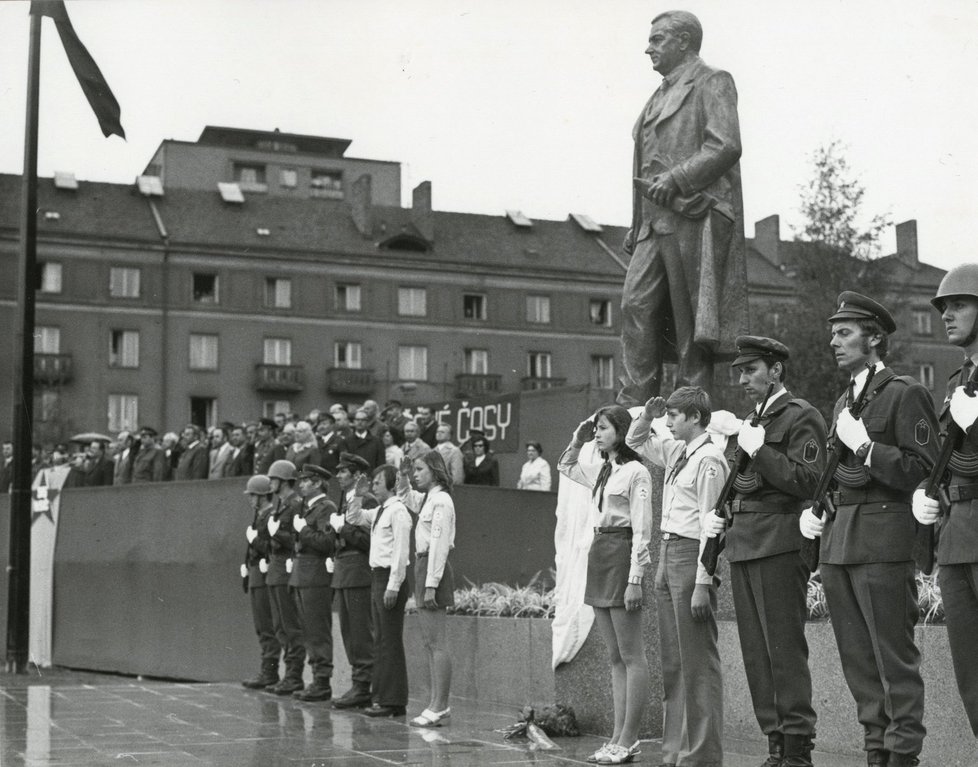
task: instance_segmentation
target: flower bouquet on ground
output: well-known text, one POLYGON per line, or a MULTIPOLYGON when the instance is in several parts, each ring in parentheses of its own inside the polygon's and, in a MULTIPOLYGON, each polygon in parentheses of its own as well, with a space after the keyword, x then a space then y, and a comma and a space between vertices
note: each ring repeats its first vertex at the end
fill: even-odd
POLYGON ((559 704, 542 708, 539 712, 531 706, 524 707, 521 712, 521 718, 514 724, 495 731, 503 734, 505 740, 528 739, 532 750, 559 750, 558 746, 552 741, 550 737, 578 736, 580 733, 573 708, 559 704))

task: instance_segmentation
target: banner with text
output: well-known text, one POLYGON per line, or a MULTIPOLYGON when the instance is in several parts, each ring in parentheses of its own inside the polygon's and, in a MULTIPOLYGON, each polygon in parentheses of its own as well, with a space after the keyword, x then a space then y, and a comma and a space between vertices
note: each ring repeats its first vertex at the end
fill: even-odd
POLYGON ((519 438, 519 393, 492 398, 466 399, 458 399, 430 404, 432 411, 437 421, 447 423, 453 427, 455 444, 461 444, 469 439, 473 430, 481 430, 490 442, 492 451, 496 453, 514 453, 520 451, 519 438))

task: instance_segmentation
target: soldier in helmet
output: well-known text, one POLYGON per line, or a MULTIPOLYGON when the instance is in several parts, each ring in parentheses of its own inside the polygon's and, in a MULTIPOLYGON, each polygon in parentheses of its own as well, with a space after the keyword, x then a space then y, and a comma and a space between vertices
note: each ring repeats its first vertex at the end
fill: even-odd
POLYGON ((278 460, 269 466, 268 474, 274 498, 274 508, 266 524, 266 532, 269 537, 269 568, 266 578, 269 594, 274 631, 283 650, 286 670, 284 678, 277 684, 267 689, 278 695, 290 695, 304 688, 302 676, 305 657, 302 625, 298 611, 288 585, 293 539, 293 517, 301 508, 302 501, 295 490, 296 468, 290 461, 278 460))
POLYGON ((850 385, 835 405, 833 426, 841 456, 830 495, 836 512, 817 518, 809 507, 802 512, 799 523, 802 534, 810 540, 820 536, 820 572, 846 682, 857 705, 857 716, 863 727, 867 764, 873 767, 916 767, 926 732, 923 722, 924 688, 920 673, 920 653, 913 638, 918 612, 913 552, 916 532, 910 504, 915 488, 928 476, 937 456, 937 423, 929 391, 911 377, 898 375, 884 365, 889 337, 897 328, 890 311, 871 298, 847 290, 840 295, 838 309, 831 317, 831 346, 838 368, 850 374, 850 385), (858 418, 851 411, 852 402, 865 388, 871 367, 875 371, 858 418))
POLYGON ((965 434, 956 446, 950 462, 950 477, 945 489, 949 503, 942 517, 939 502, 926 497, 923 487, 917 490, 913 498, 913 514, 922 525, 933 525, 940 519, 940 532, 937 553, 939 580, 946 618, 948 637, 957 684, 973 733, 978 736, 978 590, 978 431, 972 428, 978 416, 978 397, 969 397, 963 388, 978 363, 978 262, 954 268, 945 276, 932 303, 941 314, 949 343, 960 348, 964 355, 963 366, 950 377, 940 417, 941 430, 946 434, 952 419, 965 434))
POLYGON ((263 689, 279 683, 279 656, 281 649, 274 627, 268 588, 265 580, 268 569, 270 538, 267 532, 267 521, 274 509, 273 496, 270 479, 264 475, 255 475, 248 480, 245 491, 253 512, 253 523, 246 529, 245 534, 248 544, 245 563, 241 567, 242 578, 246 578, 255 629, 258 636, 261 653, 261 665, 258 677, 242 682, 243 686, 249 689, 263 689))

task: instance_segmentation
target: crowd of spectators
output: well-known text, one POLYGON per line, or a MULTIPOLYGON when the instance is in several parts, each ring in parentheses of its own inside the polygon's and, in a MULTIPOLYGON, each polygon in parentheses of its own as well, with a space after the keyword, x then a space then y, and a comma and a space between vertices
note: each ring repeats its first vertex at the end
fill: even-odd
MULTIPOLYGON (((499 467, 489 441, 482 432, 472 431, 465 442, 457 445, 451 424, 437 422, 431 408, 419 405, 411 415, 394 399, 382 409, 373 399, 354 407, 336 403, 325 409, 314 408, 304 417, 297 413, 276 413, 274 417, 243 423, 222 422, 205 429, 189 424, 178 431, 158 432, 153 426, 144 426, 137 431, 121 431, 113 441, 99 435, 71 445, 33 446, 32 478, 42 468, 68 464, 70 468, 64 486, 96 486, 243 477, 266 473, 274 460, 285 459, 297 466, 316 464, 334 474, 342 452, 361 456, 372 469, 385 464, 399 467, 404 459, 412 460, 434 448, 441 454, 455 484, 500 485, 499 467)), ((13 444, 5 440, 0 459, 0 492, 8 492, 12 478, 13 444)), ((525 489, 550 489, 550 465, 545 466, 546 482, 534 487, 520 480, 525 489)))

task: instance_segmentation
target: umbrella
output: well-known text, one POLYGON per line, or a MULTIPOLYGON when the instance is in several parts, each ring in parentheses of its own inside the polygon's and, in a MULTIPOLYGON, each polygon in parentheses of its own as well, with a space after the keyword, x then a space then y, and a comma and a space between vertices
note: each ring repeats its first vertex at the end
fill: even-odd
POLYGON ((112 438, 103 434, 95 432, 86 432, 73 435, 69 441, 85 444, 95 441, 107 443, 111 442, 112 438))

